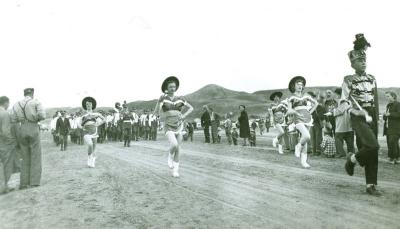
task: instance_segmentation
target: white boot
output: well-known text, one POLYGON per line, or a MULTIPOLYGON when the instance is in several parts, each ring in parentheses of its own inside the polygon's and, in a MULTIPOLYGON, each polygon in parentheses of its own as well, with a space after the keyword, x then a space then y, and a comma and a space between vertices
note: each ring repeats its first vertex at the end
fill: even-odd
POLYGON ((283 150, 283 146, 280 144, 278 144, 278 153, 280 154, 284 154, 283 150))
POLYGON ((92 168, 95 168, 95 162, 96 158, 94 155, 92 158, 92 168))
POLYGON ((308 157, 307 153, 301 153, 301 165, 305 168, 310 168, 311 166, 307 163, 307 159, 308 157))
POLYGON ((87 164, 88 167, 91 167, 91 163, 92 159, 91 160, 91 155, 88 155, 87 164))
POLYGON ((172 155, 169 153, 168 154, 168 167, 171 169, 174 167, 172 155))
POLYGON ((296 157, 300 157, 301 152, 302 148, 301 150, 302 147, 300 143, 298 143, 295 147, 295 155, 296 157))
POLYGON ((272 142, 273 147, 276 148, 279 141, 277 137, 275 137, 272 142))
POLYGON ((179 177, 179 162, 173 162, 173 177, 177 177, 175 178, 179 177))

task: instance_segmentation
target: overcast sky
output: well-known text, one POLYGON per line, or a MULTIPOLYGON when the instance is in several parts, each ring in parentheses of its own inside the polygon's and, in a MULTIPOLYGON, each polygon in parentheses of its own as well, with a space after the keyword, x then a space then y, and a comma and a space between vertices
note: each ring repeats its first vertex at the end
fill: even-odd
POLYGON ((250 0, 234 1, 203 0, 199 1, 183 0, 136 1, 102 0, 2 0, 0 4, 0 94, 9 96, 13 102, 22 97, 22 90, 26 87, 35 87, 37 96, 46 107, 63 106, 78 106, 85 95, 95 96, 100 106, 112 106, 115 101, 152 99, 160 96, 160 84, 165 77, 176 74, 181 80, 180 94, 190 93, 207 84, 217 84, 230 89, 251 92, 267 89, 286 88, 290 78, 295 75, 304 75, 311 86, 340 85, 344 75, 352 73, 346 53, 351 49, 355 34, 362 32, 373 46, 368 51, 368 72, 376 76, 380 87, 399 86, 400 82, 397 68, 400 51, 399 8, 395 1, 344 1, 296 0, 254 1, 250 0))

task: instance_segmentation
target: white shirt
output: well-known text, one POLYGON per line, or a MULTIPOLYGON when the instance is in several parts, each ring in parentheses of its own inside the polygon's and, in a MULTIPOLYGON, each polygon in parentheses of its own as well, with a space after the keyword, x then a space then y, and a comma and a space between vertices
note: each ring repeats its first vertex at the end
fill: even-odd
POLYGON ((52 130, 56 130, 56 126, 58 118, 58 117, 54 118, 53 118, 50 123, 50 129, 52 130))
POLYGON ((133 123, 138 123, 139 121, 139 116, 134 112, 132 112, 133 119, 133 123))

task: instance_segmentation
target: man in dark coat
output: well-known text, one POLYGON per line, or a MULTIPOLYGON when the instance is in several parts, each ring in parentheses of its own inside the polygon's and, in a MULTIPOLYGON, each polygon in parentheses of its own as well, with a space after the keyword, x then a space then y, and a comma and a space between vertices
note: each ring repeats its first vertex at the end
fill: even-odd
POLYGON ((66 116, 66 111, 62 111, 61 114, 63 115, 59 118, 58 119, 56 125, 56 132, 59 137, 59 139, 61 147, 61 151, 65 151, 67 148, 68 135, 69 135, 71 127, 70 124, 69 120, 66 116))
POLYGON ((208 108, 207 106, 203 106, 203 110, 204 112, 201 117, 201 125, 203 128, 204 129, 205 143, 210 143, 210 130, 211 120, 208 108))
POLYGON ((241 113, 239 118, 238 118, 240 134, 240 138, 243 138, 244 142, 244 144, 242 145, 246 146, 247 144, 247 140, 250 136, 250 129, 248 116, 244 105, 240 105, 239 108, 239 109, 241 113))
POLYGON ((383 117, 384 121, 384 129, 383 134, 387 136, 388 154, 391 163, 396 164, 400 163, 399 158, 399 150, 400 128, 400 104, 397 100, 397 95, 393 92, 386 92, 385 95, 389 102, 386 107, 386 112, 383 117))

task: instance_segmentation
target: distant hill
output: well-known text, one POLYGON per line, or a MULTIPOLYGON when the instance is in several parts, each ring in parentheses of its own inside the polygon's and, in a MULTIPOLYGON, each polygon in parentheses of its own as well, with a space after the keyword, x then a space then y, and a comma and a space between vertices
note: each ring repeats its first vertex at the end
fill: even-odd
MULTIPOLYGON (((285 97, 290 95, 289 89, 278 89, 257 91, 253 93, 241 92, 227 89, 223 87, 213 84, 209 84, 190 94, 183 96, 194 106, 194 111, 189 118, 192 119, 200 117, 202 113, 202 107, 205 105, 212 107, 216 112, 222 115, 231 112, 233 112, 237 118, 239 112, 238 108, 241 104, 245 105, 248 112, 251 117, 264 116, 266 111, 266 106, 272 101, 269 101, 269 96, 276 91, 282 91, 285 97)), ((136 108, 139 110, 153 110, 157 102, 157 98, 153 100, 145 101, 136 101, 128 103, 129 108, 136 108)), ((384 112, 385 107, 387 102, 386 101, 384 93, 390 90, 396 92, 400 97, 400 88, 381 88, 377 90, 380 103, 380 112, 384 112)), ((48 114, 52 115, 58 110, 62 109, 68 112, 75 112, 80 110, 82 108, 52 108, 47 110, 48 114)), ((306 88, 306 92, 311 91, 317 92, 329 89, 333 90, 337 87, 329 86, 324 87, 310 87, 306 88)), ((108 110, 112 108, 97 108, 104 110, 108 110)))

